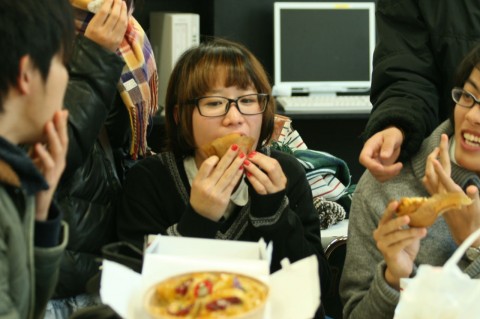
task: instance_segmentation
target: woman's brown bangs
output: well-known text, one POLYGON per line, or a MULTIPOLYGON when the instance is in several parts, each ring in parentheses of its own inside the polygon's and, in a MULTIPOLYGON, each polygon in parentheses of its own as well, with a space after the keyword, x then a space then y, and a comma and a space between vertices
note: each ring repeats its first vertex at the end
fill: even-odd
POLYGON ((229 64, 227 63, 224 67, 225 77, 224 79, 225 83, 225 87, 235 86, 244 89, 248 88, 250 86, 254 85, 252 82, 252 77, 253 73, 251 69, 249 70, 243 61, 238 57, 234 62, 229 64))
POLYGON ((209 91, 216 86, 223 86, 225 87, 236 86, 242 89, 245 89, 252 85, 252 70, 248 70, 242 58, 237 55, 236 57, 221 55, 215 55, 204 61, 195 69, 190 81, 192 83, 191 87, 191 93, 196 95, 196 97, 204 95, 209 91))

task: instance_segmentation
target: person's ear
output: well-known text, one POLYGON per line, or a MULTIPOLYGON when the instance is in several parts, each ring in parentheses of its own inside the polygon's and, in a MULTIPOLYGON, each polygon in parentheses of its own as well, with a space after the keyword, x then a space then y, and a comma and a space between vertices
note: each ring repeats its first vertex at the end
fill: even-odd
POLYGON ((22 95, 26 95, 30 93, 31 92, 31 88, 33 76, 33 70, 35 69, 33 66, 31 58, 27 55, 23 55, 25 56, 22 56, 19 62, 19 71, 17 81, 17 87, 19 91, 20 91, 22 95))

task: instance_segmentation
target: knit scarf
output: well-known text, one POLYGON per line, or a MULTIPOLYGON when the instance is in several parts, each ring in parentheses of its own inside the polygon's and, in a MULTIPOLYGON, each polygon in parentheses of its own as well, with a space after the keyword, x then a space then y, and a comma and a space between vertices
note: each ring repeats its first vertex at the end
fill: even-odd
MULTIPOLYGON (((119 56, 123 58, 125 63, 119 82, 117 86, 120 96, 129 113, 132 135, 130 150, 130 154, 134 160, 139 156, 145 157, 147 149, 147 128, 151 117, 158 110, 158 81, 157 70, 152 48, 150 43, 143 29, 134 17, 130 15, 127 29, 124 38, 116 52, 119 56)), ((94 14, 87 11, 87 4, 83 8, 74 8, 77 32, 84 34, 86 28, 94 14)))

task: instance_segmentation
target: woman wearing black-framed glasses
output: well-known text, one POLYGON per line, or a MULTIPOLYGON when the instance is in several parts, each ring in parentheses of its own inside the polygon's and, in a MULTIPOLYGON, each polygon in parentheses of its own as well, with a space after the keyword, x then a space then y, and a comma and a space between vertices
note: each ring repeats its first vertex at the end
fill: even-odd
MULTIPOLYGON (((330 272, 320 241, 320 227, 318 217, 313 206, 311 189, 306 179, 304 170, 293 156, 270 149, 268 143, 272 135, 275 108, 267 75, 256 58, 244 46, 228 41, 216 39, 184 52, 173 70, 167 89, 165 115, 167 138, 167 150, 153 157, 145 159, 131 169, 126 180, 121 210, 118 219, 119 237, 143 248, 144 235, 160 233, 164 235, 247 241, 257 241, 261 238, 273 243, 272 273, 281 268, 280 261, 286 257, 292 262, 314 254, 318 259, 322 296, 326 294, 330 279, 330 272), (216 156, 207 157, 201 150, 202 146, 231 133, 253 137, 254 144, 251 152, 246 153, 236 144, 230 145, 227 153, 220 158, 216 156)), ((322 311, 318 311, 317 317, 323 317, 322 311)))

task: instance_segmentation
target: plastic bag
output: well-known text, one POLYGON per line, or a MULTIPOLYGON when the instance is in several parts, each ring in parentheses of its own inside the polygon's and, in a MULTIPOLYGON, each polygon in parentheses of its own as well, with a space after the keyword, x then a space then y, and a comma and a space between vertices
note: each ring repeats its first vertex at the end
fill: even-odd
POLYGON ((428 265, 420 265, 417 274, 414 278, 405 280, 401 285, 405 283, 405 288, 401 293, 399 303, 395 311, 394 319, 417 319, 432 318, 441 319, 446 318, 451 319, 460 318, 464 319, 475 318, 480 318, 480 280, 471 278, 460 270, 457 264, 465 252, 480 235, 480 228, 468 237, 446 263, 443 267, 435 267, 428 265))

